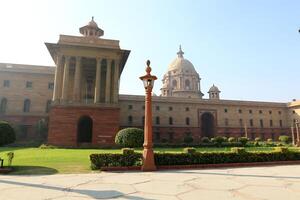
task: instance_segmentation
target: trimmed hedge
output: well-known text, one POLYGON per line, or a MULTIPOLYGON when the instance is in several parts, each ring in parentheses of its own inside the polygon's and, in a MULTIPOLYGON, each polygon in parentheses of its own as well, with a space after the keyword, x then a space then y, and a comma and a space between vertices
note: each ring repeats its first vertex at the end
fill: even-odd
POLYGON ((116 135, 115 139, 115 143, 123 147, 133 148, 134 147, 141 147, 143 146, 144 138, 144 132, 142 129, 136 128, 127 128, 120 130, 116 135))
MULTIPOLYGON (((300 152, 295 152, 286 150, 285 148, 281 149, 277 149, 271 152, 247 152, 242 148, 235 148, 231 150, 234 152, 210 152, 176 153, 155 153, 154 156, 155 162, 157 166, 170 165, 182 165, 205 164, 237 163, 263 162, 280 161, 287 161, 300 160, 300 152)), ((102 167, 131 166, 140 166, 142 163, 142 153, 131 153, 129 154, 94 154, 90 155, 91 166, 92 170, 99 169, 102 167)))
POLYGON ((13 143, 14 141, 15 143, 16 137, 15 132, 13 128, 12 128, 10 124, 4 121, 0 121, 0 146, 13 143))

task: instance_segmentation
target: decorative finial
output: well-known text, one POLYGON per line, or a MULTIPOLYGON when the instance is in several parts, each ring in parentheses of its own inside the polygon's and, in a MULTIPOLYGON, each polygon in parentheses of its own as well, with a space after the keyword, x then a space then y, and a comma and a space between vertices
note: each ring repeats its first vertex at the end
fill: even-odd
POLYGON ((180 44, 179 49, 179 51, 177 53, 178 57, 183 58, 184 51, 183 53, 182 49, 180 44))
POLYGON ((150 66, 150 60, 147 60, 146 65, 147 65, 146 69, 147 75, 150 75, 151 70, 152 70, 150 66))
POLYGON ((92 21, 94 21, 94 16, 92 16, 92 21))

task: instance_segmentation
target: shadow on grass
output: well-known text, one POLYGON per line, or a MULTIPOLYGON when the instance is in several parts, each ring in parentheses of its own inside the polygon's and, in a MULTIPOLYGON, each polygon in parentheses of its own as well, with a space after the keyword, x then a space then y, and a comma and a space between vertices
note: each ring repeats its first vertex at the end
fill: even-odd
POLYGON ((13 171, 8 174, 11 175, 49 175, 58 173, 58 171, 56 169, 42 166, 12 166, 13 171))

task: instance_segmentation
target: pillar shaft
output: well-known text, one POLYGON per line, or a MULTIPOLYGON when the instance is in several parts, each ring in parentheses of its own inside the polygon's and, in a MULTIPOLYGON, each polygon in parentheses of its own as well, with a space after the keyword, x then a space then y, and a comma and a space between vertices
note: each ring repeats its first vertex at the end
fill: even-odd
POLYGON ((97 58, 96 61, 97 61, 96 66, 96 75, 95 90, 94 103, 98 103, 100 102, 101 88, 101 64, 102 60, 101 58, 97 58))
POLYGON ((110 99, 111 87, 111 60, 109 59, 107 59, 107 65, 106 80, 105 98, 105 102, 108 103, 110 103, 110 99))
POLYGON ((58 101, 60 97, 61 91, 61 87, 62 87, 61 83, 62 71, 62 57, 61 55, 57 55, 56 67, 55 74, 54 86, 53 97, 53 101, 58 101))
POLYGON ((68 91, 69 75, 69 64, 70 58, 69 56, 65 56, 65 64, 64 68, 63 81, 62 98, 63 102, 64 101, 68 100, 68 91))
POLYGON ((81 90, 80 86, 81 80, 81 72, 82 74, 81 65, 81 57, 77 56, 76 59, 75 71, 74 82, 73 99, 76 102, 80 102, 81 98, 81 90))
POLYGON ((120 70, 120 64, 118 60, 115 60, 115 64, 114 77, 114 86, 113 93, 114 91, 113 95, 114 93, 113 98, 113 103, 118 103, 119 87, 119 80, 120 74, 119 76, 120 70))

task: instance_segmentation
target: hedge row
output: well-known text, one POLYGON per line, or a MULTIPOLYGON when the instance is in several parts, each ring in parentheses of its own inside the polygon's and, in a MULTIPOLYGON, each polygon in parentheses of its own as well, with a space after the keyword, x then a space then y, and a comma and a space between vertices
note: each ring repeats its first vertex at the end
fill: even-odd
MULTIPOLYGON (((155 162, 157 166, 168 165, 182 165, 205 164, 235 163, 261 162, 280 161, 285 161, 300 160, 300 152, 284 151, 280 151, 276 150, 271 152, 246 152, 241 150, 241 148, 236 150, 233 152, 199 152, 187 151, 192 153, 155 153, 155 162)), ((130 153, 126 154, 94 154, 90 155, 91 165, 92 170, 99 169, 102 167, 125 166, 140 166, 142 163, 142 154, 138 153, 130 153)))

